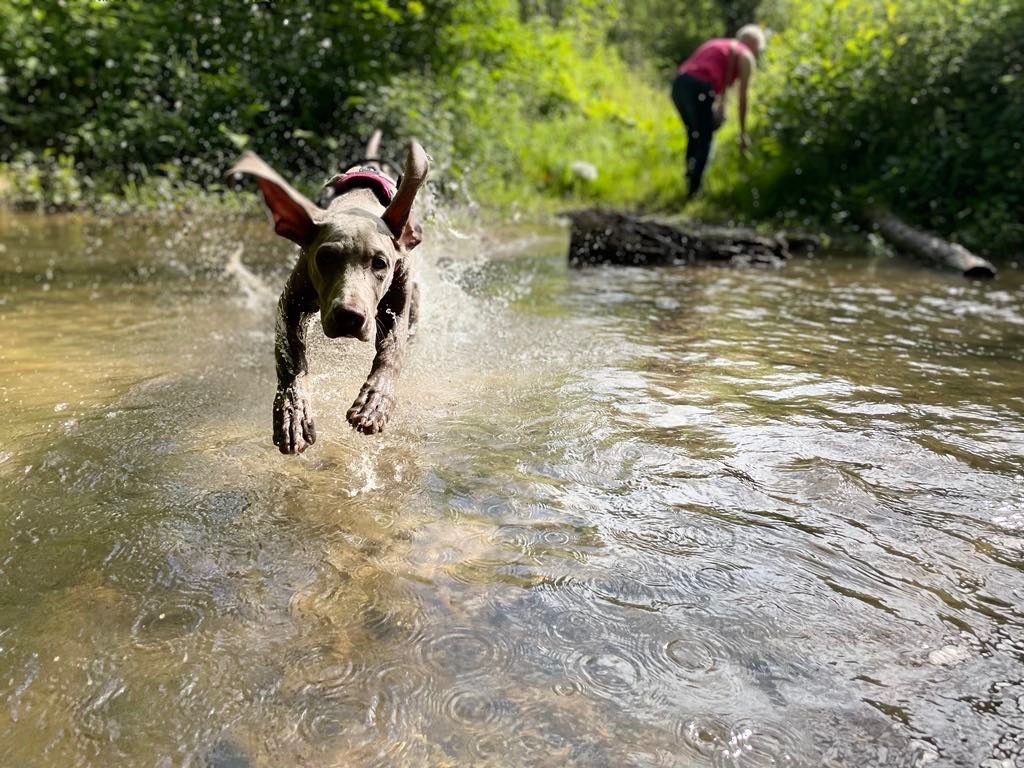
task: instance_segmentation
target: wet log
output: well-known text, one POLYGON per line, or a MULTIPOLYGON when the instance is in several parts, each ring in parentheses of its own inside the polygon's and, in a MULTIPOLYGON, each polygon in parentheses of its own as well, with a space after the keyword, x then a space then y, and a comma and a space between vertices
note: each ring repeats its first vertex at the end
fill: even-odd
MULTIPOLYGON (((711 227, 692 222, 678 223, 630 215, 606 209, 585 209, 564 214, 571 222, 569 261, 572 266, 604 264, 632 266, 685 265, 700 263, 717 263, 738 266, 758 266, 779 267, 785 263, 791 252, 787 238, 767 236, 748 229, 711 227)), ((802 236, 799 243, 803 248, 812 249, 817 246, 817 238, 802 236)))
POLYGON ((964 277, 986 279, 995 277, 996 269, 992 264, 959 244, 950 242, 907 224, 885 209, 878 207, 872 207, 867 211, 868 217, 874 224, 883 238, 897 248, 936 264, 958 270, 964 277))

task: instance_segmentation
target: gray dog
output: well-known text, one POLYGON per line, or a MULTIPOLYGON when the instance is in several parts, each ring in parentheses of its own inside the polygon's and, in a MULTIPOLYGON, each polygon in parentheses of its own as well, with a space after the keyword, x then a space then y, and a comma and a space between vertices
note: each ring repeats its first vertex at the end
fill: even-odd
MULTIPOLYGON (((413 202, 428 173, 428 160, 418 141, 409 142, 404 173, 398 186, 380 171, 380 163, 373 160, 366 166, 353 168, 329 181, 315 204, 293 188, 257 155, 248 151, 228 173, 254 176, 271 211, 276 233, 300 245, 300 257, 286 283, 278 304, 275 350, 278 384, 273 409, 273 440, 283 454, 300 453, 316 441, 312 410, 303 385, 307 371, 305 335, 309 318, 319 310, 323 331, 328 338, 351 337, 366 341, 376 337, 376 354, 369 374, 346 418, 360 433, 373 434, 384 428, 396 405, 395 390, 405 346, 417 316, 418 288, 413 279, 410 252, 421 240, 421 230, 412 217, 413 202)), ((378 135, 374 136, 366 154, 375 159, 378 135)))

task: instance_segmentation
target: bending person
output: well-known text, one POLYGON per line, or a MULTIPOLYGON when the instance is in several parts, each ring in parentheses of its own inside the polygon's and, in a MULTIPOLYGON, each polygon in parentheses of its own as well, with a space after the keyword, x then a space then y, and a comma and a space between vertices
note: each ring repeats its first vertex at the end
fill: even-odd
POLYGON ((699 191, 710 151, 713 132, 725 121, 726 90, 738 79, 740 83, 739 90, 740 151, 744 154, 749 144, 746 128, 749 83, 756 69, 756 58, 764 47, 764 34, 758 26, 752 24, 741 27, 735 39, 717 38, 705 42, 687 59, 681 63, 672 87, 672 99, 685 125, 688 138, 686 160, 686 175, 690 198, 699 191))

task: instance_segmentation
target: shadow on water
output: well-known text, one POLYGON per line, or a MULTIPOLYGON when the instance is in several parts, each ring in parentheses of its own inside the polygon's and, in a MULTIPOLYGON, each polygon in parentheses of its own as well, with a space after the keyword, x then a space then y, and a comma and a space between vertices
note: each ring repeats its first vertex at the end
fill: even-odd
POLYGON ((822 257, 770 273, 717 270, 565 270, 563 232, 524 228, 484 238, 437 233, 420 254, 426 313, 401 386, 401 408, 389 431, 373 439, 350 433, 343 417, 371 360, 369 349, 312 336, 311 387, 321 440, 301 459, 280 457, 270 444, 272 308, 291 256, 259 223, 146 222, 12 216, 0 221, 0 393, 7 416, 0 425, 0 763, 15 765, 716 765, 955 765, 1018 759, 1024 660, 1024 527, 1021 279, 1011 272, 992 285, 972 285, 887 262, 822 257))

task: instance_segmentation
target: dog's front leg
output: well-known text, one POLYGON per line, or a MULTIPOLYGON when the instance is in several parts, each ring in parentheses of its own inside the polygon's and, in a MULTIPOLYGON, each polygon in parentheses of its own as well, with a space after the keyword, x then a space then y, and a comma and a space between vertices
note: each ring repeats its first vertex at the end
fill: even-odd
POLYGON ((378 307, 376 353, 370 373, 358 396, 347 414, 348 421, 355 429, 366 434, 373 434, 383 430, 396 405, 395 387, 400 373, 409 332, 412 290, 412 282, 404 262, 401 269, 397 270, 391 286, 378 307))
POLYGON ((316 441, 312 410, 304 388, 304 380, 307 372, 306 349, 306 327, 311 315, 317 309, 316 294, 308 280, 304 263, 300 260, 288 281, 280 298, 275 326, 275 355, 278 383, 273 408, 273 441, 285 455, 300 453, 316 441))

